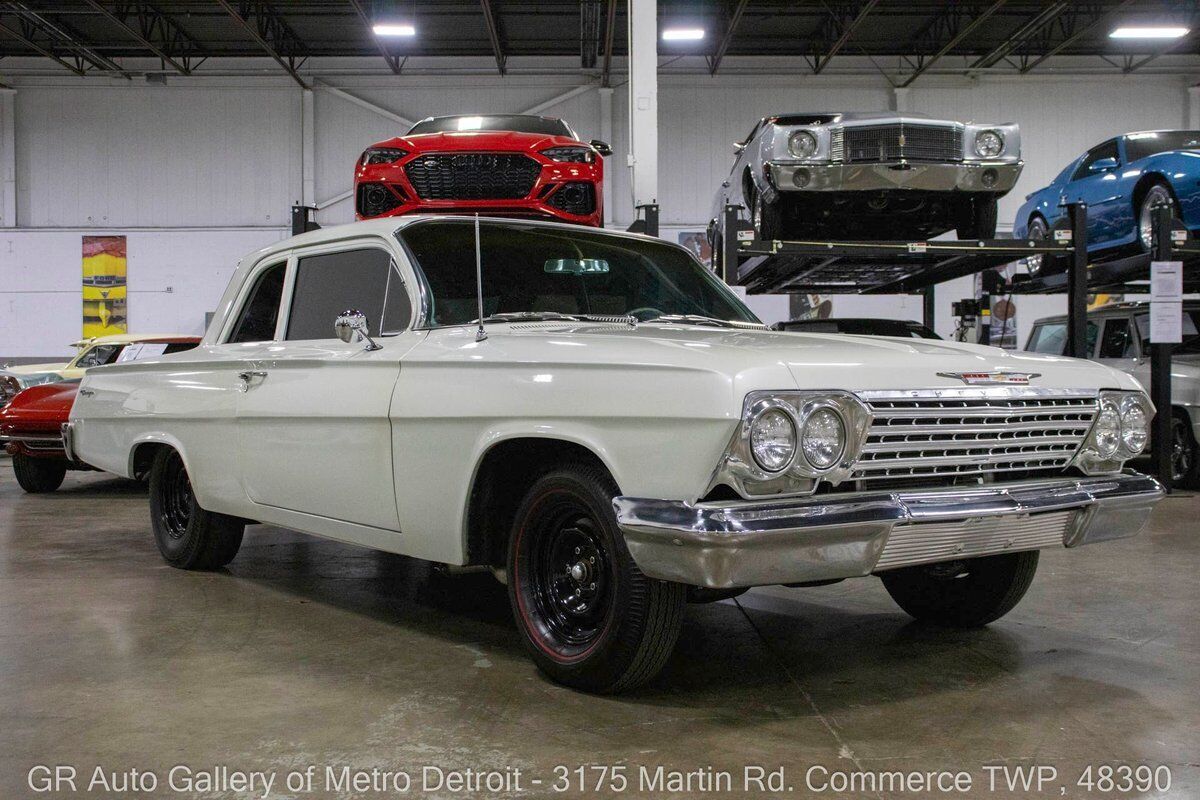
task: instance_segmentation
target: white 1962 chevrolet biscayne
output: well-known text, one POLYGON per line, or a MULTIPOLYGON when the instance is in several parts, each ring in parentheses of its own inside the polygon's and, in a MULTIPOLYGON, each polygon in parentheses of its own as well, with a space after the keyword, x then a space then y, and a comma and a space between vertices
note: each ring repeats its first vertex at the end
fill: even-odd
POLYGON ((645 237, 540 222, 427 217, 365 222, 299 235, 248 257, 237 270, 200 347, 185 353, 89 371, 64 434, 76 458, 125 477, 149 471, 151 522, 163 558, 181 569, 218 568, 236 557, 246 523, 262 522, 437 562, 492 568, 507 585, 518 627, 537 666, 564 684, 605 693, 631 688, 655 676, 674 647, 685 601, 717 599, 758 584, 811 585, 877 574, 900 606, 913 616, 955 626, 983 625, 1010 611, 1030 585, 1040 551, 1135 535, 1162 492, 1157 482, 1123 468, 1145 445, 1152 406, 1134 378, 1096 363, 945 342, 767 331, 737 297, 680 247, 645 237))

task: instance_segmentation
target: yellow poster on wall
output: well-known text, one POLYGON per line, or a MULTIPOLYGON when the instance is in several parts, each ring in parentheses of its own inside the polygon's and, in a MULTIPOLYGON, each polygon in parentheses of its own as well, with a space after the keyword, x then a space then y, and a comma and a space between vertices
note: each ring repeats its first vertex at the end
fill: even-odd
POLYGON ((82 286, 83 314, 82 333, 84 338, 88 338, 127 332, 127 253, 125 236, 83 236, 82 241, 82 286))

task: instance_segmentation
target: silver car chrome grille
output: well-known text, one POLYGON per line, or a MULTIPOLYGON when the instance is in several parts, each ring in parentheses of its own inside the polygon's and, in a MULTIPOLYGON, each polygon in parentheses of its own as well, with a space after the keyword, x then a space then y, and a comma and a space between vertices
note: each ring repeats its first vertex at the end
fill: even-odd
POLYGON ((879 571, 907 566, 1004 553, 1043 549, 1063 546, 1065 537, 1078 511, 1067 510, 1014 517, 985 517, 945 522, 896 525, 890 534, 874 570, 879 571))
POLYGON ((1083 442, 1097 410, 1097 397, 1011 393, 986 396, 903 397, 862 395, 874 417, 862 455, 851 478, 871 486, 874 482, 929 479, 934 485, 959 477, 1021 472, 1034 475, 1060 471, 1068 465, 1083 442))
POLYGON ((940 162, 957 162, 962 160, 963 127, 959 125, 950 126, 918 125, 907 123, 891 123, 889 124, 840 127, 831 130, 831 160, 849 163, 889 162, 898 160, 940 162))

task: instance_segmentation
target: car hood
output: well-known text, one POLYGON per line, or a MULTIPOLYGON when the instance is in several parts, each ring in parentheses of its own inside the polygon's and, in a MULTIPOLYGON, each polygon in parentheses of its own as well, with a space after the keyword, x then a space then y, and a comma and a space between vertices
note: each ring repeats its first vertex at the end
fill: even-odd
POLYGON ((942 373, 1014 372, 1034 374, 1030 386, 1061 389, 1140 388, 1135 379, 1125 373, 1094 362, 946 341, 811 333, 746 330, 682 325, 643 323, 634 327, 622 326, 532 323, 488 327, 505 329, 505 349, 515 358, 545 359, 545 345, 520 344, 521 340, 543 340, 576 345, 556 351, 578 363, 623 363, 634 367, 663 366, 719 372, 731 378, 740 391, 793 388, 865 391, 874 390, 962 388, 967 384, 960 378, 942 373))
POLYGON ((0 370, 7 373, 20 376, 31 376, 43 373, 55 373, 60 372, 68 367, 69 362, 60 362, 58 363, 47 363, 33 364, 11 365, 0 370))
POLYGON ((455 131, 399 137, 373 146, 378 147, 397 147, 413 152, 422 153, 461 151, 504 151, 535 152, 549 147, 571 145, 579 147, 588 146, 571 137, 506 131, 455 131))
POLYGON ((66 381, 30 387, 18 393, 7 406, 0 411, 0 424, 18 424, 24 422, 63 422, 67 420, 79 388, 79 381, 66 381))

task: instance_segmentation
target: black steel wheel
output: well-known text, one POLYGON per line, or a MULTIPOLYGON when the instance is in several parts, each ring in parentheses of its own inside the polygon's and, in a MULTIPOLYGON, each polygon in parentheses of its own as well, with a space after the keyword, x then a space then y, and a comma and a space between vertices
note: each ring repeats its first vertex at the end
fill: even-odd
POLYGON ((32 457, 18 452, 12 458, 14 474, 20 487, 28 493, 46 493, 56 491, 64 481, 68 463, 60 459, 32 457))
POLYGON ((155 456, 150 472, 149 495, 152 527, 160 553, 166 562, 181 569, 214 569, 225 565, 235 557, 240 547, 245 523, 242 519, 204 510, 197 502, 185 464, 177 451, 163 446, 155 456))
POLYGON ((517 510, 508 548, 508 581, 510 601, 523 641, 538 667, 555 681, 587 691, 606 693, 629 690, 653 678, 663 667, 677 640, 685 598, 683 585, 649 579, 638 570, 627 550, 611 504, 617 489, 603 468, 589 464, 570 464, 551 470, 534 482, 517 510))
POLYGON ((1037 568, 1039 554, 1036 550, 908 567, 879 573, 886 589, 896 603, 906 612, 917 619, 947 626, 967 628, 983 626, 1001 617, 1015 607, 1029 588, 1037 568))

